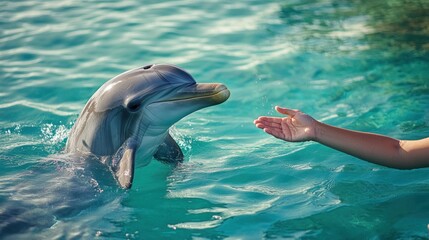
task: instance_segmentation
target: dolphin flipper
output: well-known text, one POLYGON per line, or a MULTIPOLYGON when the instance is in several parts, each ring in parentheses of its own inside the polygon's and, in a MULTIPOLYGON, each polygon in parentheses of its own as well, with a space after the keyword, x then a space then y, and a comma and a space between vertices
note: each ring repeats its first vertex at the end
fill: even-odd
MULTIPOLYGON (((134 144, 130 144, 130 142, 127 142, 120 150, 117 154, 118 155, 122 155, 119 161, 114 162, 113 166, 112 168, 116 179, 121 187, 127 189, 131 188, 133 180, 134 175, 135 157, 137 149, 136 145, 134 144)), ((118 158, 121 156, 118 156, 117 160, 118 158)))
POLYGON ((157 151, 154 155, 155 158, 160 161, 163 162, 171 164, 176 164, 183 161, 184 157, 183 153, 176 141, 172 138, 170 134, 168 133, 164 141, 159 147, 157 151))

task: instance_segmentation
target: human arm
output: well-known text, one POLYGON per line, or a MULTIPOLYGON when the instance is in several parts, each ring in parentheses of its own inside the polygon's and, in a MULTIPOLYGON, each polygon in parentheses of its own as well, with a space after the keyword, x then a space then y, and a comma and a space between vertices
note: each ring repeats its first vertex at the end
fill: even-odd
POLYGON ((418 140, 400 140, 381 135, 370 133, 349 130, 332 126, 319 122, 308 115, 299 111, 285 108, 276 107, 276 111, 289 116, 284 118, 272 117, 260 117, 254 121, 255 125, 273 136, 286 141, 295 142, 308 141, 312 140, 359 158, 370 162, 389 167, 400 169, 411 169, 416 168, 429 167, 429 138, 418 140))

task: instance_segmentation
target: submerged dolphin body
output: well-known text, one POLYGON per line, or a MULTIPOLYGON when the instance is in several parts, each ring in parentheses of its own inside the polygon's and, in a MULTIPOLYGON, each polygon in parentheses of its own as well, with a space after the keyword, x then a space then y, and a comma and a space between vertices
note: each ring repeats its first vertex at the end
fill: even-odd
POLYGON ((117 76, 102 85, 88 101, 72 129, 67 142, 65 151, 70 153, 91 154, 101 157, 102 161, 109 165, 121 187, 130 188, 132 184, 135 166, 144 165, 144 161, 140 163, 135 161, 136 153, 139 149, 139 156, 147 160, 153 156, 159 160, 169 162, 179 162, 183 160, 183 154, 178 145, 169 133, 169 128, 182 118, 193 112, 206 107, 222 103, 228 99, 230 92, 224 85, 215 83, 197 84, 190 74, 179 68, 171 65, 160 64, 158 65, 150 65, 128 71, 117 76))

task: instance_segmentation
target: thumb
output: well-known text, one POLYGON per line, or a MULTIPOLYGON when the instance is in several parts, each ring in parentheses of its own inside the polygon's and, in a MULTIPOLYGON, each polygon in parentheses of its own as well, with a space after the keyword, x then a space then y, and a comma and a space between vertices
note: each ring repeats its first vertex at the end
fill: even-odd
POLYGON ((288 115, 292 117, 297 113, 300 111, 291 109, 287 108, 284 108, 277 106, 276 105, 275 110, 278 112, 282 114, 284 114, 288 115))

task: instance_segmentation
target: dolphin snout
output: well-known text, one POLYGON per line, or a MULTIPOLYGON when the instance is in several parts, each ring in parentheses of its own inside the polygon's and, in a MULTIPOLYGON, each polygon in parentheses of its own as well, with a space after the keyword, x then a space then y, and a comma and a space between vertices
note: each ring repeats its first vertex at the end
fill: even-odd
POLYGON ((214 104, 218 104, 223 102, 227 100, 230 96, 230 92, 227 87, 223 84, 217 83, 198 83, 200 84, 195 84, 186 87, 178 91, 178 94, 174 98, 174 100, 190 100, 192 99, 206 100, 214 104))
POLYGON ((171 125, 187 115, 200 109, 225 102, 230 97, 230 92, 225 85, 218 83, 201 83, 197 84, 193 84, 185 86, 181 86, 178 90, 170 93, 170 96, 164 97, 158 101, 155 101, 149 104, 146 108, 152 114, 154 119, 157 119, 157 125, 161 122, 165 125, 171 125))
POLYGON ((192 98, 196 98, 203 99, 211 103, 212 104, 219 104, 225 101, 229 98, 230 94, 230 92, 227 87, 223 84, 219 83, 201 83, 193 86, 194 87, 192 95, 193 95, 192 98))
POLYGON ((221 83, 217 84, 213 84, 215 85, 215 89, 213 90, 220 92, 221 91, 228 90, 226 86, 223 84, 219 84, 221 83))
POLYGON ((215 88, 214 89, 215 94, 213 96, 214 99, 213 100, 217 103, 221 103, 225 101, 229 98, 230 94, 230 92, 227 87, 223 84, 216 84, 215 88))

